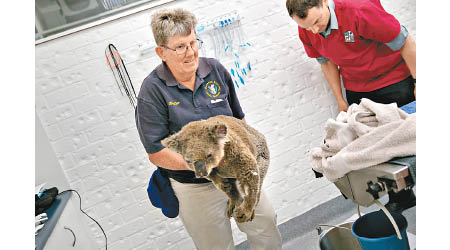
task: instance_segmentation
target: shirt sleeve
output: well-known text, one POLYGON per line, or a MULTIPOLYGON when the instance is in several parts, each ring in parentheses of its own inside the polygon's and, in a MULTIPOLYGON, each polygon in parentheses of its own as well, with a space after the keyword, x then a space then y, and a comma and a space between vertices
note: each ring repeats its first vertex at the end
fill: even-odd
POLYGON ((320 63, 318 64, 322 64, 330 60, 324 57, 319 57, 315 59, 320 63))
POLYGON ((166 110, 151 103, 142 99, 138 99, 137 106, 135 112, 135 117, 137 129, 142 143, 147 153, 154 153, 158 152, 164 148, 160 141, 169 135, 168 124, 168 116, 166 110))
POLYGON ((399 35, 401 31, 401 27, 399 21, 392 15, 386 12, 378 0, 372 0, 370 1, 364 1, 364 2, 357 11, 356 16, 356 23, 359 34, 364 38, 376 41, 383 43, 388 43, 392 41, 399 35))
POLYGON ((396 51, 403 47, 404 43, 405 44, 407 37, 409 33, 407 29, 402 25, 401 27, 401 31, 400 33, 395 39, 388 43, 384 43, 394 51, 396 51))
POLYGON ((228 88, 229 93, 228 96, 228 101, 234 117, 238 119, 241 119, 245 117, 245 115, 242 109, 239 101, 238 98, 231 75, 219 61, 215 60, 216 62, 216 66, 221 76, 228 88))
POLYGON ((300 37, 301 42, 302 42, 307 55, 311 58, 317 58, 322 57, 320 53, 314 48, 313 48, 312 44, 305 34, 301 27, 298 27, 299 39, 300 37))

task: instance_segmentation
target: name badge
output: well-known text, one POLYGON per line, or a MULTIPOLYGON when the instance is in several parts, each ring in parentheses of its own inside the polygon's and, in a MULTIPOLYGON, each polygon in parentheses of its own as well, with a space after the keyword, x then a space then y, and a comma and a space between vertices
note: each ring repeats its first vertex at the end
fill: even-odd
POLYGON ((211 100, 211 103, 218 103, 223 101, 223 99, 214 99, 216 100, 211 100))

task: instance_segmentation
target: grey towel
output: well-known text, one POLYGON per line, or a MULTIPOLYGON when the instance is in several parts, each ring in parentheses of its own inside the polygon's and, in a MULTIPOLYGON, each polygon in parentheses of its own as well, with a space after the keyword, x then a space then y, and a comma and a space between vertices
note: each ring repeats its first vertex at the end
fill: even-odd
POLYGON ((396 103, 388 104, 384 104, 376 103, 368 99, 363 98, 360 104, 353 104, 349 107, 347 112, 341 112, 335 120, 330 119, 325 123, 326 136, 321 146, 311 150, 310 155, 311 163, 314 170, 325 175, 327 179, 333 182, 347 173, 351 171, 369 167, 385 162, 395 157, 402 157, 416 155, 416 115, 407 113, 397 107, 396 103))

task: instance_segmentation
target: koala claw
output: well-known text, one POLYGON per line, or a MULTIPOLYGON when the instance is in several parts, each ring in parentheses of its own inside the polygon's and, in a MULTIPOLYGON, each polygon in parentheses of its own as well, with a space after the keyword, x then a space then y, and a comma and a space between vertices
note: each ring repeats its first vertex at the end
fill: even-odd
POLYGON ((222 184, 222 190, 225 192, 230 192, 232 190, 232 186, 229 182, 225 181, 223 181, 222 184))
POLYGON ((230 200, 228 200, 227 203, 227 216, 230 218, 232 215, 235 207, 235 203, 234 202, 230 202, 230 200))
POLYGON ((234 217, 236 221, 240 223, 252 221, 255 215, 255 211, 253 210, 247 210, 240 207, 236 207, 234 211, 234 217))

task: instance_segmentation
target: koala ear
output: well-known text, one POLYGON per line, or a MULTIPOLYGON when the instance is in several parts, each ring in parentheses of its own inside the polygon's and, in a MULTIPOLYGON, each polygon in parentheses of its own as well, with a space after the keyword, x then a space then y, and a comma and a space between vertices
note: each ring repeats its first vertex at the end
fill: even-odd
POLYGON ((176 133, 166 138, 161 141, 162 145, 167 148, 178 153, 181 153, 181 145, 179 141, 179 133, 176 133))
POLYGON ((221 123, 214 125, 213 128, 214 135, 218 138, 225 138, 225 137, 227 134, 227 128, 225 124, 219 124, 221 123))

